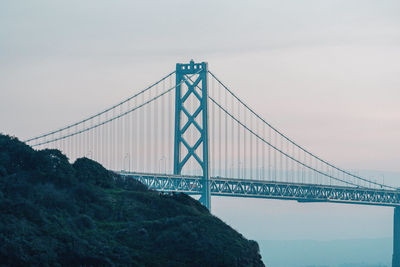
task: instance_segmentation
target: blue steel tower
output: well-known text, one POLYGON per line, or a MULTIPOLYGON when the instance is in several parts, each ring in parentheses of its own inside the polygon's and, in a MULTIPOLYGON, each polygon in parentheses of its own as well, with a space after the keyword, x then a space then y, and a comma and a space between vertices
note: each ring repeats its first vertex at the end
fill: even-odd
POLYGON ((202 189, 200 202, 210 210, 211 206, 209 172, 208 112, 207 108, 208 96, 208 82, 207 80, 208 66, 206 62, 196 63, 192 60, 189 64, 176 64, 176 88, 175 111, 175 128, 174 151, 174 174, 180 175, 184 166, 188 163, 189 159, 193 158, 199 165, 202 171, 202 189), (193 93, 199 104, 194 111, 190 111, 185 103, 193 93), (187 131, 192 127, 191 131, 198 131, 197 139, 192 145, 187 141, 190 133, 187 131))

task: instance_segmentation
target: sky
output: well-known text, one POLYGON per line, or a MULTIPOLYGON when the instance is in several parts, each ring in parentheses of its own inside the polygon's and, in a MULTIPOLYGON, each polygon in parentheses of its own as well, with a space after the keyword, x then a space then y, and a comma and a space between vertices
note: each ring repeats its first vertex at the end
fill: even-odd
MULTIPOLYGON (((177 62, 208 61, 210 69, 238 95, 268 121, 312 152, 346 169, 372 171, 389 176, 400 186, 400 115, 400 1, 347 0, 325 1, 230 1, 226 0, 182 1, 93 1, 4 1, 0 2, 0 131, 25 139, 74 122, 97 112, 135 93, 173 70, 177 62)), ((214 200, 213 212, 252 239, 307 239, 370 238, 391 236, 392 209, 356 206, 309 204, 283 201, 226 198, 214 200)))

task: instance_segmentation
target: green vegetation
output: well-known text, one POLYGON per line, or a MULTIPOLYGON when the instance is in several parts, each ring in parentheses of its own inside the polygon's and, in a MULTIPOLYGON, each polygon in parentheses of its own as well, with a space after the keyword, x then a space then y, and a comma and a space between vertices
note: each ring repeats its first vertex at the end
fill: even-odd
POLYGON ((0 266, 78 266, 263 266, 259 252, 258 243, 248 240, 217 218, 213 216, 197 201, 184 194, 162 194, 149 190, 142 184, 132 179, 124 179, 118 175, 107 170, 97 163, 87 158, 80 158, 71 165, 66 156, 57 150, 45 150, 37 151, 12 137, 0 135, 0 266))

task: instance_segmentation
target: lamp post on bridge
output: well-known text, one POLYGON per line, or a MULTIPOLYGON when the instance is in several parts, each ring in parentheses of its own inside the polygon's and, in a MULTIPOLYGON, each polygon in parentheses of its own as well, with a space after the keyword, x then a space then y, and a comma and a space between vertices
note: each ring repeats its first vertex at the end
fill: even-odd
POLYGON ((124 159, 124 167, 125 171, 131 172, 130 171, 130 154, 128 153, 126 153, 124 159), (128 170, 125 165, 126 161, 127 158, 128 162, 128 170))

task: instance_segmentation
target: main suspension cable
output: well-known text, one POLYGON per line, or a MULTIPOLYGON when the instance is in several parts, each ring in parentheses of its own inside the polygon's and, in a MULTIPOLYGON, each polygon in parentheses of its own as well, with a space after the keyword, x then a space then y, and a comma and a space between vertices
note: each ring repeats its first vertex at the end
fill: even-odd
MULTIPOLYGON (((397 188, 392 186, 386 185, 371 181, 362 177, 355 175, 337 167, 312 153, 302 147, 293 141, 288 137, 274 127, 260 116, 252 109, 246 104, 238 97, 224 84, 210 71, 207 72, 219 83, 238 101, 248 110, 260 120, 267 125, 278 134, 292 144, 307 154, 323 163, 332 168, 347 175, 360 180, 364 181, 364 182, 373 184, 378 186, 383 187, 389 188, 397 190, 397 188)), ((348 184, 352 184, 354 183, 350 183, 348 184)), ((304 165, 306 164, 301 164, 304 165)))

